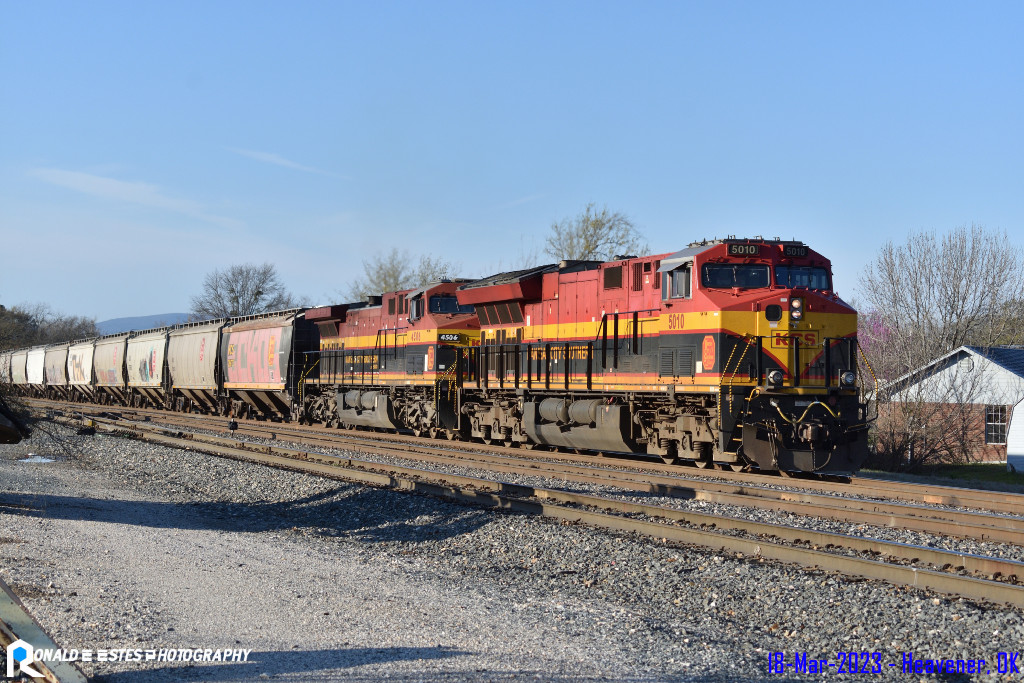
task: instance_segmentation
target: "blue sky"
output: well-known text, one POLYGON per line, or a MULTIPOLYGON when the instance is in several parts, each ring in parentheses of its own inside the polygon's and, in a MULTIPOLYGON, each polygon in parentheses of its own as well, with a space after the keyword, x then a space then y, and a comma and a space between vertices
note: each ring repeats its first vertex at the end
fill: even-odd
POLYGON ((0 303, 45 302, 61 312, 106 318, 187 310, 206 271, 244 261, 273 261, 292 291, 326 303, 361 271, 361 259, 394 246, 448 258, 468 277, 511 267, 542 244, 551 224, 595 202, 631 216, 656 253, 678 250, 694 239, 732 234, 800 238, 832 259, 839 294, 855 298, 859 273, 887 240, 902 242, 911 232, 979 223, 1024 241, 1024 4, 915 2, 198 2, 0 2, 0 229, 8 258, 0 274, 0 303))

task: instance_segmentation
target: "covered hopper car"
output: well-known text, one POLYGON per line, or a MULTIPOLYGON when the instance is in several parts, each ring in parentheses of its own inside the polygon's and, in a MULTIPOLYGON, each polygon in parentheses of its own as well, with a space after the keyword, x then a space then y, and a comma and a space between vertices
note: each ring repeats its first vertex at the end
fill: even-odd
POLYGON ((316 348, 316 329, 306 321, 301 308, 285 311, 117 334, 71 343, 10 352, 0 355, 0 365, 11 383, 24 395, 96 402, 102 404, 160 408, 172 410, 290 419, 297 407, 294 401, 308 352, 316 348))

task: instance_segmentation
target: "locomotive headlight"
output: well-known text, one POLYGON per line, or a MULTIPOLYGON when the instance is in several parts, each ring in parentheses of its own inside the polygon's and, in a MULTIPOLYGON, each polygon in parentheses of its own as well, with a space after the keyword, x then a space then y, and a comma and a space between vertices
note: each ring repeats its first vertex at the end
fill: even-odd
POLYGON ((797 321, 801 320, 804 312, 803 301, 801 298, 793 298, 790 303, 790 313, 791 319, 797 321))
POLYGON ((783 374, 780 370, 772 370, 767 373, 767 379, 770 384, 778 385, 782 383, 783 379, 783 374))
POLYGON ((848 371, 843 373, 841 377, 841 382, 846 386, 853 386, 856 380, 856 376, 854 372, 848 371))

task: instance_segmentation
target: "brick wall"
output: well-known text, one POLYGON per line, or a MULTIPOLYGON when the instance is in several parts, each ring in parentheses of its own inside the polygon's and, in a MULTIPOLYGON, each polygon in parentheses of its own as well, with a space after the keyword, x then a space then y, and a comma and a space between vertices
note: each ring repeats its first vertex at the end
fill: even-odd
MULTIPOLYGON (((891 428, 898 431, 910 422, 918 424, 917 432, 925 434, 932 447, 938 444, 957 453, 962 443, 966 447, 969 461, 1006 461, 1006 444, 985 444, 986 426, 986 406, 975 404, 963 406, 955 404, 920 404, 909 406, 897 404, 880 405, 878 425, 880 429, 891 428)), ((1007 421, 1010 414, 1007 407, 1007 421)))

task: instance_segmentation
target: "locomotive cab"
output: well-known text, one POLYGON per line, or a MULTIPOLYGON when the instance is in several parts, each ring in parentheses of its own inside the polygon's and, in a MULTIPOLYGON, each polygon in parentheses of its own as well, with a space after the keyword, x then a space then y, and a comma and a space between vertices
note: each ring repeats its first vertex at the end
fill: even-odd
MULTIPOLYGON (((673 347, 686 354, 687 344, 697 352, 694 331, 704 336, 692 377, 714 376, 717 380, 719 437, 710 457, 719 462, 753 465, 761 469, 846 474, 856 471, 866 453, 865 412, 857 393, 856 313, 832 291, 829 262, 802 243, 760 239, 726 240, 696 244, 663 260, 663 308, 669 315, 669 329, 662 331, 662 353, 673 347)), ((692 441, 692 419, 678 425, 681 445, 692 441)), ((693 451, 691 457, 707 459, 709 454, 693 451)))

